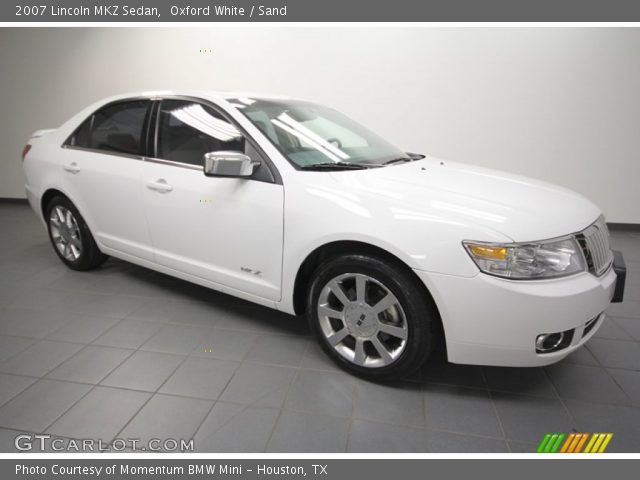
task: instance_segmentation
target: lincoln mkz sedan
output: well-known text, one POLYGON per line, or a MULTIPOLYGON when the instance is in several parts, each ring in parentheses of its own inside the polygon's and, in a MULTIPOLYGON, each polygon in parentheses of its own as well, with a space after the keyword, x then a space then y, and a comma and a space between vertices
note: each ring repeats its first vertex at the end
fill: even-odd
POLYGON ((198 92, 155 92, 109 98, 92 105, 56 129, 36 131, 23 150, 28 201, 46 225, 54 251, 71 270, 95 269, 111 256, 291 314, 306 316, 323 349, 343 368, 361 376, 377 379, 405 377, 424 363, 438 341, 451 363, 511 366, 540 366, 558 361, 584 344, 603 324, 608 303, 622 301, 626 269, 621 255, 610 250, 607 226, 600 210, 588 200, 570 190, 532 179, 402 151, 335 110, 317 104, 275 96, 198 92))

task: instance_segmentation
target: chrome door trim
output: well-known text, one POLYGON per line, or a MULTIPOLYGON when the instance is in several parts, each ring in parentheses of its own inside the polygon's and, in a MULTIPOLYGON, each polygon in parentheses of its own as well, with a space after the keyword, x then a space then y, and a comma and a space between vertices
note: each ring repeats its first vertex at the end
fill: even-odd
POLYGON ((143 161, 147 162, 177 167, 202 172, 203 168, 202 166, 184 163, 168 160, 151 157, 143 157, 143 161))

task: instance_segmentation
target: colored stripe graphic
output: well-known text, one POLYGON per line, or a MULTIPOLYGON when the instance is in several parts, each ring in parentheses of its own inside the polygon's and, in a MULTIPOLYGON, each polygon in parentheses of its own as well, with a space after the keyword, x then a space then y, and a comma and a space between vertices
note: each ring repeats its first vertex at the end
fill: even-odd
POLYGON ((612 433, 607 433, 605 439, 602 444, 598 453, 603 453, 611 440, 613 435, 612 433))
POLYGON ((613 436, 613 433, 595 433, 591 435, 588 433, 571 433, 567 435, 563 433, 547 433, 542 440, 537 449, 537 453, 603 453, 606 449, 613 436))
POLYGON ((543 453, 546 445, 549 441, 551 436, 551 434, 547 433, 539 445, 537 449, 537 453, 543 453))
POLYGON ((580 441, 576 447, 575 453, 580 453, 584 444, 589 436, 589 434, 587 433, 583 433, 580 441))
POLYGON ((539 445, 537 449, 537 453, 556 453, 562 443, 562 441, 565 437, 565 433, 547 433, 539 445))

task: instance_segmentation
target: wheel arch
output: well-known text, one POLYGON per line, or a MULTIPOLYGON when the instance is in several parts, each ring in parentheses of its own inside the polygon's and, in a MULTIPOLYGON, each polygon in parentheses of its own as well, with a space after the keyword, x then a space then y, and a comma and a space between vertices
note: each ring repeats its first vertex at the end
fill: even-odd
POLYGON ((409 265, 392 253, 376 245, 360 241, 343 240, 330 242, 318 247, 307 256, 298 269, 295 279, 293 293, 293 307, 296 315, 300 315, 305 313, 306 298, 313 274, 320 264, 333 257, 346 254, 366 254, 386 261, 405 271, 416 283, 424 295, 425 300, 430 303, 437 317, 436 322, 438 332, 444 340, 445 333, 438 307, 431 293, 425 284, 420 279, 409 265))
POLYGON ((63 196, 73 203, 69 196, 60 190, 55 188, 48 188, 42 195, 40 201, 40 212, 43 218, 46 220, 46 211, 47 207, 52 199, 57 196, 63 196))
POLYGON ((61 189, 57 187, 50 187, 45 189, 40 198, 40 212, 45 223, 47 222, 46 213, 46 209, 50 201, 57 196, 63 196, 70 202, 71 202, 80 213, 80 214, 92 233, 96 230, 93 229, 93 221, 71 196, 61 189))

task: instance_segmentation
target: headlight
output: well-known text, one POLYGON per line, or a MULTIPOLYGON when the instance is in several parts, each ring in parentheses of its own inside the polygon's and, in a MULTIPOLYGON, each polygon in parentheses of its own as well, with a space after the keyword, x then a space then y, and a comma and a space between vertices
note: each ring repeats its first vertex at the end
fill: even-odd
POLYGON ((463 245, 480 270, 486 273, 502 277, 514 279, 539 279, 560 277, 586 271, 586 263, 581 249, 575 238, 570 237, 559 239, 530 243, 522 243, 500 244, 464 241, 463 245))

